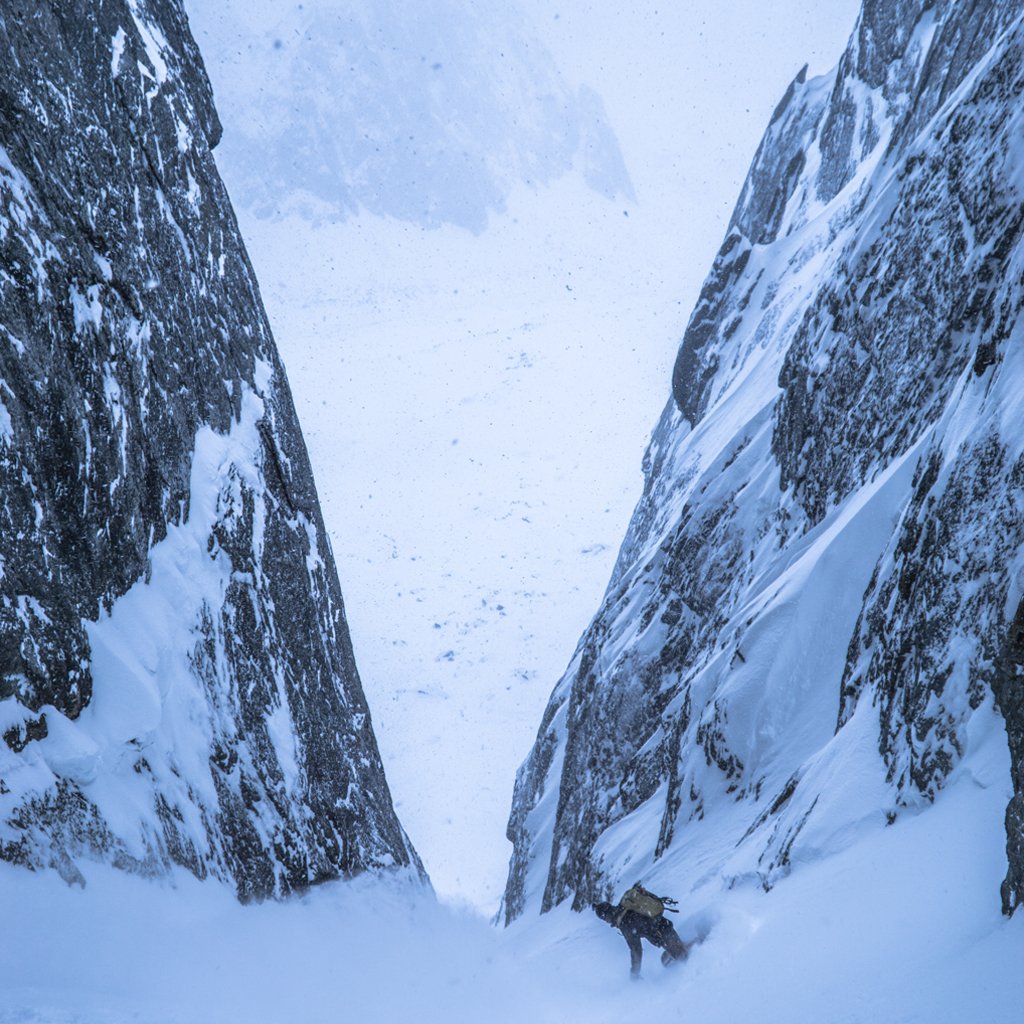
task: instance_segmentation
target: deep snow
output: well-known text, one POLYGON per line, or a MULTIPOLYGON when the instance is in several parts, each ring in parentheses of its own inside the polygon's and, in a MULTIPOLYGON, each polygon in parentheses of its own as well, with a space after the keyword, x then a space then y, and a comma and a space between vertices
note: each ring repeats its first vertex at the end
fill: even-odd
POLYGON ((1005 920, 996 895, 1004 867, 1001 813, 1008 795, 1007 757, 1000 725, 993 715, 991 731, 932 809, 889 826, 863 826, 851 847, 826 859, 802 863, 768 895, 752 884, 727 890, 716 874, 690 894, 672 888, 673 865, 664 864, 651 884, 681 897, 680 933, 686 938, 709 933, 684 965, 665 971, 647 946, 642 982, 630 983, 626 943, 593 915, 558 911, 499 931, 473 915, 436 902, 422 890, 368 878, 323 887, 291 902, 241 907, 224 887, 179 876, 174 887, 94 868, 84 890, 66 887, 53 873, 35 874, 0 865, 0 896, 9 935, 0 964, 2 1024, 227 1024, 314 1024, 346 1020, 385 1024, 417 1020, 609 1024, 653 1019, 772 1024, 962 1024, 967 1021, 1006 1024, 1020 1020, 1019 967, 1024 951, 1024 919, 1005 920))

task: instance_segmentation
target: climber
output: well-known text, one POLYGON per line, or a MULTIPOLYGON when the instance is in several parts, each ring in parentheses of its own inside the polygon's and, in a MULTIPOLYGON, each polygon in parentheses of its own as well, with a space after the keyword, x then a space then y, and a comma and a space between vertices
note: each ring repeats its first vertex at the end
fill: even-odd
POLYGON ((606 902, 598 902, 593 908, 600 919, 619 929, 629 946, 631 961, 631 976, 634 980, 639 978, 642 958, 642 938, 664 951, 661 958, 663 965, 668 966, 686 958, 688 950, 669 919, 664 916, 664 911, 676 912, 670 907, 677 902, 667 897, 656 897, 638 882, 625 893, 617 906, 606 902))

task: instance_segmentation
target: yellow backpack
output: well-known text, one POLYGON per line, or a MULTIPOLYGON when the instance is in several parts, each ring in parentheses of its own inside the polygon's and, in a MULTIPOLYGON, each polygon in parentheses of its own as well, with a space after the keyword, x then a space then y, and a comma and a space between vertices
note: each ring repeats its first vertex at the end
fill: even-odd
POLYGON ((619 905, 625 910, 633 911, 645 917, 653 919, 663 916, 666 906, 666 900, 658 897, 649 892, 637 883, 623 895, 619 905))

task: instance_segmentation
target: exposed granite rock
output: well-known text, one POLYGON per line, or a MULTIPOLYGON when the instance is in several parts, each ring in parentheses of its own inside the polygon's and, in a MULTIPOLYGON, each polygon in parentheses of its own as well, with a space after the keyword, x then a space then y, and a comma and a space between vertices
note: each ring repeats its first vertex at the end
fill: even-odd
POLYGON ((281 894, 326 879, 386 865, 423 871, 395 816, 354 662, 340 591, 303 440, 252 272, 211 153, 221 133, 208 82, 179 0, 107 0, 89 5, 32 1, 0 5, 0 535, 0 811, 0 857, 31 866, 54 865, 69 878, 80 855, 100 857, 133 871, 164 872, 172 863, 234 881, 241 898, 281 894))
POLYGON ((506 920, 571 899, 575 908, 605 897, 628 879, 670 871, 676 889, 712 873, 769 887, 799 860, 821 856, 861 823, 884 828, 907 807, 927 807, 992 728, 998 707, 1006 722, 1016 796, 1007 813, 1009 872, 1002 895, 1008 912, 1024 897, 1023 715, 1014 616, 1024 590, 1024 438, 1017 399, 1024 361, 1014 344, 1024 307, 1020 133, 1024 127, 1024 28, 1020 3, 867 0, 836 72, 814 80, 798 75, 771 120, 679 350, 668 404, 644 460, 645 485, 601 608, 552 697, 533 751, 519 772, 508 830, 514 849, 503 910, 506 920))
POLYGON ((1024 900, 1024 599, 1021 599, 1006 634, 996 665, 995 690, 1005 718, 1011 755, 1013 795, 1006 812, 1007 853, 1009 868, 1001 889, 1004 913, 1011 914, 1024 900))

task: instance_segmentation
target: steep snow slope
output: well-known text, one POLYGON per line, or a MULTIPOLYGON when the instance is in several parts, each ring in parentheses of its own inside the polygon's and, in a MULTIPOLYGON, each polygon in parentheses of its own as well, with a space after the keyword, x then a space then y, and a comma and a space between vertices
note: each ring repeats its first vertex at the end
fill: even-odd
MULTIPOLYGON (((1020 783, 1020 643, 1009 627, 1021 600, 1022 433, 1019 426, 1021 270, 1020 94, 1024 83, 1024 31, 1018 3, 937 3, 867 0, 838 69, 817 79, 799 75, 775 111, 680 347, 673 375, 673 393, 645 458, 646 483, 603 604, 551 698, 533 750, 518 776, 509 833, 515 845, 504 905, 505 920, 570 899, 577 908, 650 871, 685 892, 709 876, 772 887, 796 865, 842 850, 855 835, 901 821, 964 772, 963 759, 993 727, 997 697, 1010 734, 1013 777, 1020 783)), ((1020 795, 1008 815, 1010 871, 1002 894, 1007 911, 1021 899, 1020 795)))
POLYGON ((0 858, 81 880, 80 858, 97 857, 142 874, 164 874, 176 864, 232 881, 241 897, 276 895, 370 867, 420 868, 395 816, 351 651, 339 585, 293 405, 233 215, 210 153, 221 133, 204 70, 178 0, 128 0, 84 7, 39 2, 0 7, 0 593, 0 858))
MULTIPOLYGON (((251 4, 191 4, 190 18, 210 70, 226 135, 215 154, 236 206, 301 417, 343 585, 360 666, 396 805, 440 895, 468 900, 490 914, 499 903, 508 863, 508 787, 555 679, 604 589, 641 483, 640 463, 690 302, 719 240, 772 100, 806 58, 832 61, 855 17, 855 3, 786 2, 784 18, 749 0, 723 7, 704 0, 668 10, 654 0, 624 6, 421 3, 411 20, 431 19, 430 48, 444 67, 445 91, 402 20, 388 3, 276 4, 268 22, 250 18, 251 4), (474 145, 489 146, 485 166, 501 160, 505 211, 489 211, 485 231, 414 218, 393 175, 380 178, 379 215, 312 201, 304 186, 306 151, 292 167, 269 147, 290 147, 288 131, 264 136, 265 107, 286 104, 295 136, 323 142, 372 131, 405 155, 400 129, 413 109, 423 122, 415 134, 454 146, 467 111, 494 124, 474 145), (587 183, 591 159, 580 149, 560 177, 550 155, 563 143, 539 136, 552 96, 563 119, 583 116, 575 100, 587 85, 602 95, 637 197, 613 201, 587 183), (325 78, 318 63, 334 61, 345 24, 372 22, 354 104, 350 77, 325 78), (266 164, 282 189, 277 213, 250 189, 266 164), (496 40, 516 37, 516 67, 485 70, 496 40), (527 160, 547 168, 552 180, 541 187, 507 177, 527 160), (312 38, 294 32, 304 16, 321 27, 312 38)), ((446 165, 419 163, 422 188, 448 202, 476 194, 446 165)))
POLYGON ((1010 792, 1005 743, 994 731, 995 742, 975 752, 970 772, 940 795, 934 808, 891 829, 862 829, 860 842, 830 859, 807 865, 769 894, 751 886, 722 891, 717 879, 685 900, 678 928, 687 937, 707 933, 685 964, 665 971, 649 950, 639 985, 628 980, 629 953, 622 939, 591 914, 575 915, 565 905, 502 930, 435 904, 422 891, 364 879, 341 886, 324 886, 300 900, 240 907, 221 886, 182 877, 173 890, 91 868, 86 890, 67 889, 54 876, 29 876, 0 864, 0 901, 19 932, 0 960, 0 1023, 11 1024, 108 1024, 144 1020, 149 1024, 273 1024, 294 1020, 314 1024, 350 1020, 378 1024, 418 1021, 577 1024, 692 1019, 717 1024, 754 1020, 768 1024, 903 1024, 907 1022, 1013 1024, 1019 1020, 1019 964, 1024 951, 1024 919, 1001 918, 996 890, 1004 865, 1000 809, 1010 792))

